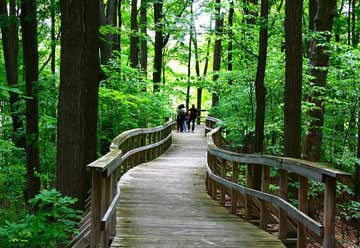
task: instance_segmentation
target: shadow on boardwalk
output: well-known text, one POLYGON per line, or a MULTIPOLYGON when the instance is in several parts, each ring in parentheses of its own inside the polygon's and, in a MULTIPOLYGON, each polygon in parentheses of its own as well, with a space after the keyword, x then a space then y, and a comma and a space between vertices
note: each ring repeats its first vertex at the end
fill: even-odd
POLYGON ((183 248, 192 247, 244 247, 248 248, 257 247, 284 247, 281 242, 271 235, 250 224, 243 221, 215 202, 207 194, 205 188, 205 180, 206 142, 203 128, 198 127, 195 133, 174 133, 174 141, 169 150, 160 157, 150 162, 135 167, 121 178, 121 198, 117 214, 117 235, 111 247, 179 247, 183 248))

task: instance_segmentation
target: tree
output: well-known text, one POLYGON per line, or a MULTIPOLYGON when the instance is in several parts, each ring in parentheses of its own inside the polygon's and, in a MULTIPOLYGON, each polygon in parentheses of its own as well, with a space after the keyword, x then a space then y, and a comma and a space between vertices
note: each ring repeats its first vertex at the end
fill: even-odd
POLYGON ((39 170, 40 163, 39 150, 39 129, 38 124, 39 118, 38 95, 38 90, 37 86, 38 78, 38 54, 37 31, 37 19, 36 17, 37 9, 35 0, 23 0, 21 3, 21 14, 22 40, 25 77, 26 93, 27 98, 26 101, 26 144, 27 178, 25 190, 25 197, 26 201, 34 197, 40 190, 40 179, 36 174, 39 170))
POLYGON ((186 111, 190 110, 189 109, 190 93, 190 84, 191 70, 191 66, 192 48, 193 32, 193 28, 191 23, 189 29, 190 33, 188 49, 188 58, 187 75, 187 86, 186 103, 186 111))
POLYGON ((132 0, 131 3, 131 26, 130 45, 130 66, 134 68, 137 68, 139 63, 139 51, 138 42, 139 44, 138 32, 137 13, 138 13, 137 8, 137 0, 132 0))
POLYGON ((319 161, 321 155, 322 133, 322 129, 324 122, 324 113, 325 109, 324 104, 324 98, 329 61, 329 56, 328 45, 326 45, 330 40, 333 21, 336 14, 336 0, 319 0, 317 3, 317 10, 314 22, 314 32, 316 33, 316 37, 312 39, 309 50, 310 58, 310 74, 312 78, 310 82, 311 90, 308 94, 307 99, 309 103, 315 105, 307 113, 310 118, 308 126, 308 131, 304 140, 304 155, 307 160, 314 161, 319 161))
MULTIPOLYGON (((9 9, 7 5, 6 0, 0 0, 0 15, 6 17, 6 21, 5 26, 1 28, 4 57, 7 83, 11 87, 16 87, 18 83, 18 45, 19 41, 18 36, 18 29, 16 11, 16 0, 11 0, 9 9)), ((23 125, 19 111, 17 106, 19 103, 20 98, 18 93, 13 92, 9 92, 10 96, 10 113, 12 120, 12 124, 13 128, 12 133, 12 139, 14 143, 17 147, 25 148, 25 137, 22 130, 23 129, 23 125)))
MULTIPOLYGON (((221 67, 221 60, 222 46, 223 18, 221 14, 221 0, 216 0, 215 13, 215 42, 214 46, 213 63, 213 73, 214 71, 213 80, 215 84, 218 78, 219 78, 218 73, 221 67)), ((216 91, 216 87, 215 85, 215 89, 212 95, 212 106, 214 106, 218 103, 219 99, 218 91, 217 93, 216 91)))
MULTIPOLYGON (((358 161, 356 165, 355 163, 355 197, 359 202, 360 200, 360 165, 358 161)), ((360 161, 360 111, 359 109, 358 116, 358 120, 357 127, 358 125, 357 144, 357 157, 360 161)))
POLYGON ((140 13, 140 24, 141 36, 140 40, 141 60, 141 71, 145 74, 143 75, 147 76, 147 63, 148 57, 147 38, 147 9, 148 5, 147 0, 141 0, 140 13))
POLYGON ((154 2, 154 14, 155 34, 154 55, 154 60, 153 81, 153 91, 156 92, 160 90, 161 74, 163 50, 164 43, 163 30, 163 26, 162 22, 163 18, 163 4, 162 0, 159 0, 154 2))
MULTIPOLYGON (((100 22, 100 26, 110 25, 112 26, 116 26, 116 16, 117 0, 108 0, 105 6, 104 1, 105 0, 100 0, 99 4, 100 22)), ((102 35, 101 44, 100 42, 101 60, 101 64, 107 64, 112 55, 113 47, 113 43, 114 37, 111 32, 107 31, 102 35)))
MULTIPOLYGON (((233 60, 232 62, 233 56, 233 28, 234 10, 234 4, 233 0, 230 1, 230 6, 228 14, 228 35, 227 39, 228 44, 227 51, 228 55, 227 60, 227 69, 230 73, 233 69, 233 60)), ((230 84, 232 84, 232 80, 230 78, 229 83, 230 84)))
POLYGON ((90 177, 86 170, 86 165, 96 159, 96 142, 98 95, 98 85, 100 78, 99 56, 98 52, 99 44, 99 0, 77 1, 62 0, 61 5, 61 24, 62 28, 61 45, 60 95, 59 94, 58 117, 57 160, 57 187, 62 193, 79 199, 76 206, 79 209, 84 208, 84 204, 87 197, 87 193, 90 188, 90 177))
MULTIPOLYGON (((268 34, 268 10, 269 8, 267 0, 261 0, 261 16, 259 38, 258 62, 255 83, 256 105, 256 111, 255 132, 254 151, 259 153, 263 153, 264 133, 265 111, 265 101, 266 91, 264 83, 265 79, 265 74, 267 58, 268 34)), ((261 182, 261 167, 254 167, 254 181, 253 185, 255 189, 260 189, 262 185, 258 182, 261 182)))

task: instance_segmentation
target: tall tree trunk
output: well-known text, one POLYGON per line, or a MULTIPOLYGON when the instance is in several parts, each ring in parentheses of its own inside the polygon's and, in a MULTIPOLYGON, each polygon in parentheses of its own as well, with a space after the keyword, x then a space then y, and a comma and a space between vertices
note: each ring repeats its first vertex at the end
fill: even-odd
POLYGON ((310 75, 312 76, 311 85, 316 88, 307 98, 308 103, 316 105, 315 107, 309 110, 308 114, 310 118, 309 130, 304 140, 304 152, 305 158, 311 161, 318 161, 321 155, 322 133, 322 128, 324 120, 324 98, 329 61, 329 55, 328 46, 324 43, 330 41, 330 34, 332 29, 334 16, 336 15, 336 0, 318 0, 316 17, 314 23, 314 30, 317 34, 318 39, 314 38, 312 39, 309 51, 310 55, 310 75))
POLYGON ((348 1, 348 5, 347 16, 348 14, 347 19, 347 45, 350 45, 351 43, 351 19, 352 17, 351 12, 351 8, 352 4, 350 3, 353 1, 349 0, 348 1))
MULTIPOLYGON (((221 14, 221 0, 216 0, 215 13, 215 43, 214 47, 213 64, 213 70, 215 73, 213 77, 213 82, 214 80, 215 84, 219 76, 217 74, 220 69, 221 65, 222 42, 223 22, 223 18, 221 14)), ((218 105, 217 104, 219 100, 219 96, 215 85, 215 89, 213 90, 212 97, 212 106, 218 105)))
POLYGON ((193 37, 192 30, 193 28, 191 24, 190 27, 190 36, 189 41, 188 54, 188 58, 187 75, 187 86, 186 103, 186 111, 190 110, 189 109, 190 93, 190 83, 191 69, 191 65, 192 47, 192 41, 193 37))
MULTIPOLYGON (((106 6, 105 5, 103 0, 100 0, 99 4, 100 22, 100 26, 109 25, 115 25, 114 21, 115 19, 116 8, 117 4, 116 1, 118 0, 108 0, 106 6)), ((102 34, 101 44, 100 42, 101 60, 101 64, 107 64, 110 59, 112 55, 113 45, 113 36, 111 33, 107 33, 103 35, 102 34)))
POLYGON ((57 187, 62 193, 80 199, 75 206, 79 209, 84 208, 85 199, 87 198, 87 193, 90 188, 90 176, 86 169, 86 165, 96 159, 98 88, 100 77, 99 57, 98 53, 99 43, 99 0, 75 1, 67 1, 63 0, 61 3, 61 25, 62 29, 61 48, 60 90, 58 112, 57 171, 57 187))
POLYGON ((285 34, 286 69, 285 88, 284 124, 284 155, 290 157, 299 158, 301 153, 301 113, 302 79, 302 24, 303 2, 302 0, 286 0, 285 34))
POLYGON ((28 97, 26 100, 26 148, 27 170, 27 180, 25 190, 25 199, 26 201, 34 197, 40 191, 40 178, 34 175, 39 171, 40 160, 39 155, 39 148, 38 144, 39 140, 39 134, 38 121, 39 117, 37 85, 38 79, 38 50, 37 37, 36 0, 23 0, 21 3, 21 15, 22 37, 23 53, 25 72, 26 97, 28 97))
MULTIPOLYGON (((121 36, 122 18, 122 0, 118 0, 117 7, 117 18, 116 16, 113 18, 117 19, 117 23, 115 22, 114 21, 114 25, 117 24, 118 34, 115 35, 116 37, 114 41, 114 50, 118 50, 121 55, 121 36)), ((120 59, 121 61, 121 57, 119 57, 120 59)))
POLYGON ((159 0, 154 2, 154 12, 155 34, 154 56, 153 84, 153 91, 156 92, 160 90, 161 74, 162 64, 162 60, 163 52, 162 54, 163 44, 163 26, 162 22, 163 16, 163 4, 162 0, 159 0))
POLYGON ((130 66, 134 68, 137 68, 139 63, 139 53, 138 42, 139 40, 138 35, 138 31, 137 12, 137 0, 131 0, 131 26, 130 45, 130 66))
MULTIPOLYGON (((355 197, 359 202, 360 200, 360 165, 358 162, 355 166, 355 173, 354 177, 355 187, 355 197)), ((357 158, 360 159, 360 111, 359 109, 358 116, 358 120, 357 124, 358 132, 358 136, 357 153, 357 158)))
POLYGON ((55 13, 56 8, 54 0, 52 0, 50 1, 51 19, 51 70, 52 74, 55 74, 56 68, 56 43, 55 28, 56 24, 55 13))
POLYGON ((317 8, 317 4, 316 0, 309 0, 309 30, 312 31, 314 30, 314 21, 316 14, 317 8))
MULTIPOLYGON (((228 55, 227 60, 228 58, 227 66, 228 68, 226 69, 230 72, 232 71, 233 67, 232 57, 233 49, 233 43, 232 38, 233 40, 233 33, 232 28, 233 30, 234 9, 234 4, 233 0, 231 0, 230 5, 228 16, 228 45, 227 49, 228 55)), ((232 84, 232 79, 230 79, 228 84, 232 84)))
MULTIPOLYGON (((265 74, 267 58, 268 34, 268 0, 261 0, 261 17, 259 37, 259 44, 258 61, 256 77, 255 83, 256 105, 255 137, 254 144, 254 152, 261 153, 263 152, 264 134, 265 110, 265 101, 266 91, 264 83, 265 79, 265 74)), ((253 185, 255 189, 260 190, 261 188, 261 167, 256 166, 254 169, 254 181, 253 185)))
POLYGON ((148 57, 147 38, 147 9, 148 5, 147 0, 141 0, 140 15, 140 21, 141 37, 140 41, 141 53, 141 70, 144 74, 146 78, 147 75, 147 61, 148 57))
MULTIPOLYGON (((191 15, 193 30, 193 39, 192 39, 194 47, 195 63, 195 69, 197 78, 197 82, 201 80, 200 69, 200 63, 199 59, 198 46, 197 33, 196 28, 194 15, 193 10, 193 1, 191 1, 191 15)), ((199 87, 197 89, 197 108, 199 112, 198 113, 197 124, 200 124, 201 110, 202 93, 202 89, 203 88, 199 87)))
POLYGON ((359 33, 356 29, 356 15, 357 11, 356 6, 357 8, 356 1, 357 0, 352 0, 352 32, 352 44, 354 48, 356 48, 359 42, 359 33))
MULTIPOLYGON (((10 0, 10 7, 7 6, 6 0, 0 0, 0 15, 7 16, 9 25, 1 28, 3 48, 5 64, 7 83, 10 87, 15 87, 18 83, 18 45, 19 41, 18 34, 18 27, 16 21, 16 0, 10 0)), ((17 147, 25 148, 25 136, 22 130, 23 129, 23 125, 19 111, 17 105, 20 99, 18 94, 13 92, 9 92, 10 96, 10 113, 12 120, 13 126, 12 135, 12 139, 14 143, 17 147)))

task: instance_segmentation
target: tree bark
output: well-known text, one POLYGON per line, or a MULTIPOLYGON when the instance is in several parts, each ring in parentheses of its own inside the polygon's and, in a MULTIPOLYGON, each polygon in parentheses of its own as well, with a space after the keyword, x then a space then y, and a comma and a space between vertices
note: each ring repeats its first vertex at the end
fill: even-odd
MULTIPOLYGON (((264 135, 265 111, 265 103, 266 91, 264 83, 265 79, 265 74, 267 59, 268 33, 268 0, 261 0, 261 17, 259 37, 259 50, 257 70, 255 83, 256 105, 255 137, 254 144, 254 151, 258 153, 263 153, 264 135)), ((261 180, 262 168, 255 165, 254 170, 254 180, 253 185, 255 189, 260 190, 261 188, 261 180)))
MULTIPOLYGON (((215 13, 215 43, 214 47, 213 64, 213 70, 215 74, 214 73, 213 80, 215 84, 219 76, 217 74, 221 67, 221 63, 222 43, 222 36, 221 38, 223 31, 223 18, 221 15, 221 0, 216 0, 215 13)), ((212 106, 218 105, 217 104, 219 100, 219 96, 215 85, 215 89, 213 90, 212 97, 212 106)))
POLYGON ((96 159, 97 123, 98 91, 98 85, 100 78, 99 56, 98 52, 99 46, 99 0, 72 1, 62 0, 61 5, 61 24, 62 28, 61 45, 60 93, 59 97, 58 114, 57 165, 57 187, 63 194, 79 198, 75 208, 83 209, 88 190, 90 189, 90 176, 85 166, 96 159))
MULTIPOLYGON (((355 197, 359 202, 360 198, 360 165, 358 162, 355 166, 355 173, 354 177, 355 187, 355 197)), ((358 124, 357 122, 358 128, 358 136, 357 153, 357 157, 360 161, 360 111, 359 109, 358 116, 358 124)))
MULTIPOLYGON (((0 15, 7 17, 9 24, 7 27, 1 27, 4 57, 7 83, 10 87, 15 87, 18 83, 18 46, 19 42, 18 33, 18 26, 16 22, 16 0, 11 0, 9 9, 7 5, 6 0, 0 0, 0 15)), ((18 105, 20 99, 18 94, 13 92, 9 92, 10 98, 10 114, 12 121, 13 125, 12 134, 12 140, 17 147, 25 148, 25 136, 23 130, 23 125, 19 111, 18 105)))
POLYGON ((39 140, 39 133, 38 122, 39 118, 38 99, 37 85, 38 79, 38 55, 37 32, 37 20, 36 16, 37 10, 35 0, 23 0, 21 3, 21 17, 20 15, 22 30, 22 38, 25 78, 26 97, 28 97, 26 100, 26 142, 27 178, 25 189, 25 200, 27 201, 35 196, 40 191, 40 181, 39 177, 35 175, 39 170, 40 161, 39 154, 39 148, 38 144, 39 140))
POLYGON ((147 0, 141 0, 140 15, 140 21, 141 37, 140 41, 141 55, 141 70, 144 74, 146 78, 147 76, 147 61, 148 57, 147 38, 147 9, 148 5, 147 0))
POLYGON ((311 86, 315 88, 312 93, 308 95, 307 100, 310 104, 314 104, 316 106, 309 110, 308 114, 310 118, 309 129, 304 140, 304 155, 307 160, 314 161, 318 161, 321 155, 322 133, 322 128, 324 121, 324 97, 326 84, 326 80, 329 64, 329 53, 327 45, 323 43, 329 42, 330 38, 330 33, 332 29, 334 16, 336 15, 336 0, 318 0, 316 17, 314 23, 314 31, 317 32, 317 38, 312 39, 309 51, 310 55, 310 74, 312 77, 311 86), (322 45, 318 47, 318 43, 322 45))
POLYGON ((56 8, 54 0, 51 0, 50 2, 51 22, 51 70, 52 74, 55 74, 56 68, 56 43, 55 28, 56 24, 55 13, 56 8))
MULTIPOLYGON (((109 0, 106 5, 106 7, 103 1, 104 0, 100 0, 99 5, 100 19, 100 26, 109 25, 115 26, 115 21, 114 23, 116 10, 117 3, 116 5, 116 0, 109 0)), ((110 59, 112 55, 113 47, 113 36, 111 33, 107 33, 103 35, 102 34, 101 44, 100 42, 101 60, 101 64, 107 64, 110 59)))
POLYGON ((191 68, 191 64, 192 46, 192 41, 193 37, 192 30, 193 28, 191 24, 190 26, 190 34, 188 50, 188 58, 187 75, 187 86, 186 103, 186 111, 190 110, 189 109, 190 93, 190 84, 191 68))
POLYGON ((130 66, 134 68, 137 68, 139 63, 139 50, 138 45, 139 41, 138 32, 137 11, 137 0, 131 0, 131 26, 130 45, 130 66))
POLYGON ((285 95, 284 118, 284 155, 290 157, 299 158, 301 153, 301 113, 302 79, 302 24, 303 2, 302 0, 287 0, 286 3, 285 32, 285 46, 286 60, 285 95))
MULTIPOLYGON (((227 65, 227 69, 230 73, 232 71, 233 67, 232 57, 233 49, 233 33, 232 28, 233 30, 234 9, 234 3, 235 2, 231 1, 228 15, 228 45, 227 49, 228 55, 227 60, 228 58, 227 65)), ((232 79, 230 79, 228 84, 232 84, 232 79)))
POLYGON ((162 59, 163 53, 162 55, 163 43, 163 26, 162 22, 163 18, 163 4, 162 0, 159 0, 154 2, 154 12, 155 34, 154 56, 153 84, 153 91, 157 93, 160 89, 161 75, 162 63, 162 59))
POLYGON ((356 1, 357 0, 352 0, 352 32, 352 45, 355 49, 356 48, 359 42, 359 33, 356 28, 356 15, 357 11, 356 6, 357 8, 356 1))

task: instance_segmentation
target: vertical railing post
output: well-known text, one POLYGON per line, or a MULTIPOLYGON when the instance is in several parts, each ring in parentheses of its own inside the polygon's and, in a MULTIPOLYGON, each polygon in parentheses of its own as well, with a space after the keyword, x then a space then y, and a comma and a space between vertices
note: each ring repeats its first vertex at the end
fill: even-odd
MULTIPOLYGON (((279 239, 281 240, 285 240, 287 237, 287 228, 288 230, 287 223, 287 216, 286 211, 280 208, 279 211, 279 239)), ((288 172, 284 170, 280 170, 279 186, 280 188, 280 197, 286 200, 287 200, 288 190, 288 172)))
MULTIPOLYGON (((216 193, 217 184, 215 180, 211 180, 211 195, 213 199, 216 199, 216 195, 217 191, 216 193)), ((215 173, 216 161, 216 156, 211 155, 210 158, 210 164, 209 166, 212 172, 215 173)))
MULTIPOLYGON (((225 179, 226 177, 226 172, 227 174, 226 168, 227 162, 226 160, 222 160, 221 163, 221 177, 225 179)), ((221 193, 220 204, 224 206, 225 204, 226 187, 223 185, 221 185, 221 193)))
MULTIPOLYGON (((308 181, 307 177, 299 176, 299 181, 300 185, 298 194, 299 208, 303 213, 307 214, 308 210, 308 202, 307 198, 308 190, 308 181)), ((306 230, 305 226, 300 223, 298 223, 297 230, 297 248, 305 248, 307 245, 307 239, 306 230)))
POLYGON ((330 177, 326 177, 325 180, 325 188, 324 209, 324 230, 323 247, 330 248, 334 248, 335 246, 335 222, 336 200, 336 178, 330 177))
POLYGON ((105 198, 104 200, 105 192, 104 193, 105 185, 105 180, 101 171, 92 170, 92 188, 91 193, 92 191, 91 216, 91 223, 90 246, 91 248, 95 248, 99 247, 99 244, 103 244, 104 240, 103 234, 101 230, 101 218, 105 211, 105 198))
MULTIPOLYGON (((232 189, 231 194, 232 209, 232 213, 234 213, 235 214, 237 210, 238 196, 238 192, 236 190, 232 189)), ((238 183, 239 170, 238 169, 238 163, 236 162, 232 162, 232 182, 237 183, 238 183)))
MULTIPOLYGON (((267 193, 269 192, 270 178, 270 169, 268 166, 264 165, 262 167, 262 177, 261 188, 262 192, 267 193)), ((269 213, 268 209, 268 205, 266 201, 265 200, 261 200, 260 213, 260 227, 265 230, 267 229, 267 220, 269 213)))
MULTIPOLYGON (((249 195, 245 195, 245 220, 249 222, 250 220, 251 222, 251 213, 252 203, 251 198, 249 195)), ((247 165, 246 183, 246 187, 248 188, 252 188, 253 186, 253 166, 251 165, 247 165)))

